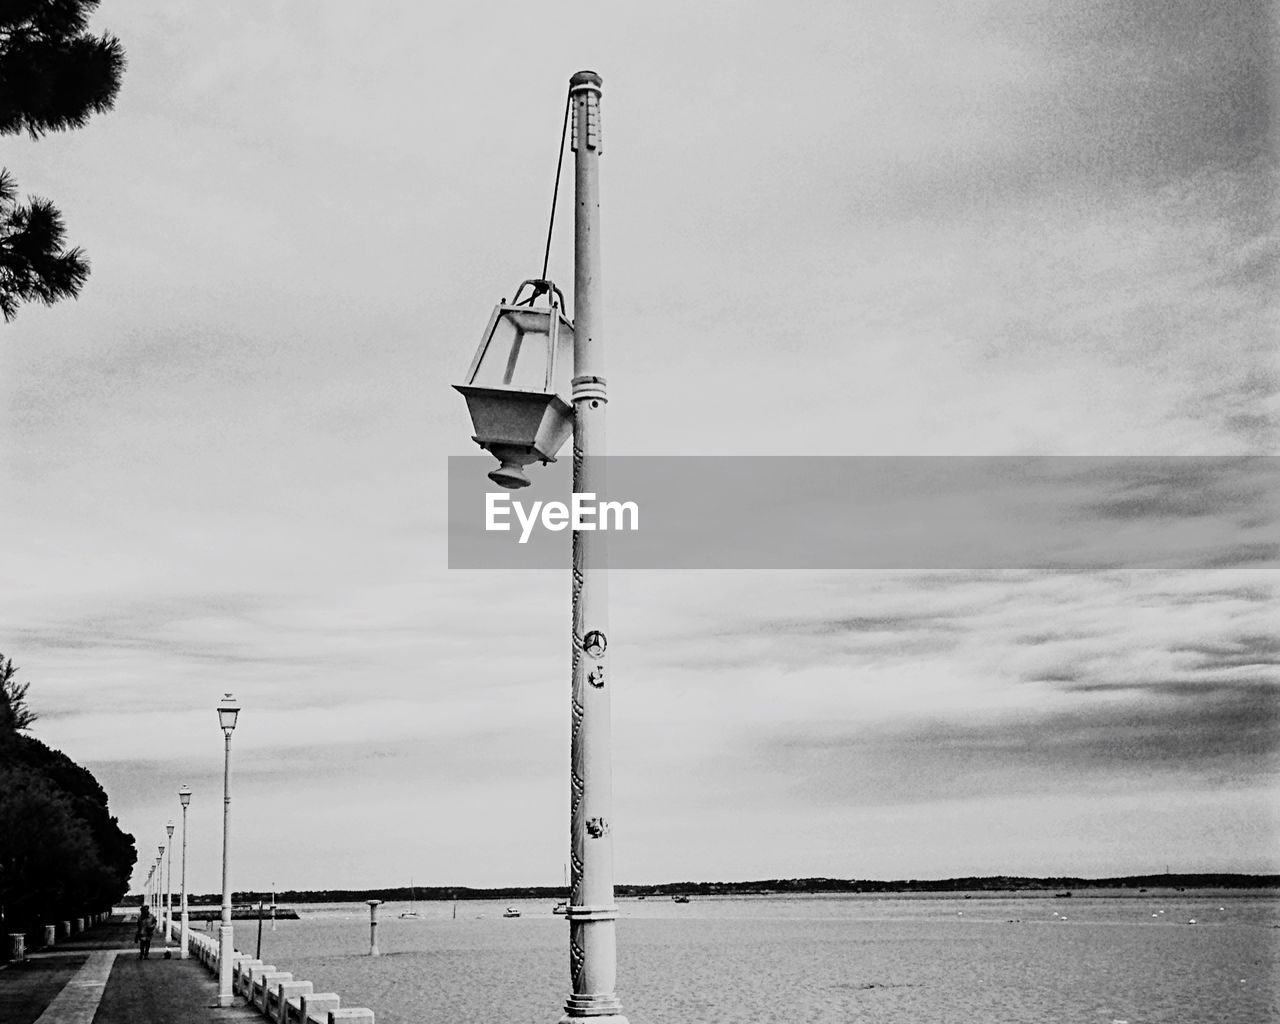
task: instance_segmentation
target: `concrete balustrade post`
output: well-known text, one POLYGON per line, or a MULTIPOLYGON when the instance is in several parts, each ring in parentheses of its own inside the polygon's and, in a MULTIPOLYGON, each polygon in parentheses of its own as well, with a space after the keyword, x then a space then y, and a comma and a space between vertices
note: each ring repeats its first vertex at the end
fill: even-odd
POLYGON ((313 990, 313 984, 307 981, 282 982, 277 988, 277 1013, 275 1019, 278 1024, 291 1024, 290 1017, 290 1002, 303 996, 311 994, 313 990))
POLYGON ((300 1024, 308 1024, 313 1020, 327 1021, 329 1013, 340 1008, 340 997, 335 993, 328 992, 324 993, 305 993, 299 996, 300 1024))
POLYGON ((233 960, 233 970, 232 989, 234 993, 244 994, 245 987, 249 979, 252 968, 262 966, 262 960, 251 958, 244 954, 239 954, 233 960))
POLYGON ((328 1015, 328 1024, 374 1024, 374 1014, 372 1010, 365 1008, 347 1008, 330 1011, 328 1015))
POLYGON ((20 962, 26 959, 25 952, 25 933, 9 933, 9 960, 16 962, 20 962))
POLYGON ((52 924, 46 924, 44 927, 44 946, 49 947, 56 945, 56 926, 52 924))
POLYGON ((268 1012, 269 994, 280 983, 293 981, 293 975, 289 972, 271 971, 263 974, 259 979, 250 993, 250 1003, 259 1008, 266 1016, 268 1012))
POLYGON ((249 1003, 253 1004, 256 985, 261 977, 268 973, 276 972, 276 965, 263 965, 259 963, 250 967, 243 973, 244 983, 241 994, 249 1003))
POLYGON ((70 938, 71 934, 71 925, 70 921, 64 921, 59 922, 59 935, 63 938, 70 938))

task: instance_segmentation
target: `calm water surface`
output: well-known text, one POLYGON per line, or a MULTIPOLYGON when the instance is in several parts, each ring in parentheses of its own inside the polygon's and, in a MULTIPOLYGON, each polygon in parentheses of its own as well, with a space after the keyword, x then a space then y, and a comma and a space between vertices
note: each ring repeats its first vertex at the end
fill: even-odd
MULTIPOLYGON (((866 896, 707 898, 676 906, 669 899, 619 900, 619 995, 631 1024, 696 1024, 834 1020, 874 1024, 1117 1024, 1266 1024, 1280 1021, 1280 897, 1269 895, 1153 893, 1142 896, 870 898, 866 896)), ((380 1024, 483 1020, 556 1024, 568 992, 567 926, 547 901, 519 901, 520 919, 503 919, 506 902, 470 901, 451 903, 418 902, 416 920, 397 917, 409 905, 393 903, 379 907, 379 958, 368 957, 368 907, 363 904, 299 905, 300 920, 263 925, 262 959, 343 997, 343 1005, 372 1007, 380 1024)), ((256 923, 236 923, 236 948, 255 951, 256 923)))

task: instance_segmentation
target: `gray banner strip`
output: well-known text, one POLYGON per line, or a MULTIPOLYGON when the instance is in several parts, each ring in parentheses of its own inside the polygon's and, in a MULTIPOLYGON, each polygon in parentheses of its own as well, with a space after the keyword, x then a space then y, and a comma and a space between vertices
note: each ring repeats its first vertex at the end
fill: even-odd
MULTIPOLYGON (((636 516, 623 515, 623 529, 610 529, 609 565, 616 569, 858 569, 935 570, 1040 568, 1049 570, 1276 568, 1280 566, 1280 460, 1273 457, 612 457, 604 458, 609 490, 595 501, 634 502, 636 516)), ((506 492, 485 477, 495 461, 478 456, 449 458, 449 566, 460 569, 564 569, 569 561, 570 531, 544 515, 547 502, 570 503, 570 468, 566 460, 528 468, 533 487, 506 492), (488 523, 507 523, 508 530, 486 529, 488 523)))

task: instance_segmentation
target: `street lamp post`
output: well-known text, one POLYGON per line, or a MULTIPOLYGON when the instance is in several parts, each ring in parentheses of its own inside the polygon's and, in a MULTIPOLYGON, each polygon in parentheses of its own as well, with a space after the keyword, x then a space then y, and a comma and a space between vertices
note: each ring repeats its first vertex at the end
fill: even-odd
MULTIPOLYGON (((567 914, 570 930, 570 964, 573 990, 565 1005, 564 1024, 590 1017, 597 1024, 626 1024, 616 989, 616 910, 613 879, 610 691, 607 664, 607 534, 603 531, 574 531, 572 537, 571 815, 570 828, 571 899, 567 914)), ((575 155, 574 365, 572 387, 574 415, 573 450, 573 493, 604 493, 605 417, 607 397, 603 360, 600 241, 599 162, 601 151, 601 76, 582 70, 570 78, 572 145, 575 155)))
MULTIPOLYGON (((511 303, 496 307, 460 392, 466 397, 476 435, 472 438, 502 464, 488 475, 495 483, 513 489, 529 485, 523 466, 552 460, 570 432, 573 438, 573 493, 600 495, 604 490, 606 383, 603 373, 599 187, 602 78, 593 71, 580 71, 569 80, 573 148, 575 155, 575 214, 574 321, 567 322, 558 288, 543 278, 523 282, 511 303), (545 352, 545 373, 539 374, 530 352, 545 352), (536 310, 533 301, 546 294, 548 309, 536 310), (526 285, 534 290, 523 303, 519 297, 526 285), (572 377, 566 372, 572 348, 572 377)), ((616 994, 616 917, 613 878, 610 693, 607 660, 607 532, 574 530, 572 536, 570 842, 571 896, 568 911, 572 989, 561 1024, 592 1017, 593 1024, 627 1024, 616 994)))
POLYGON ((187 811, 191 796, 191 790, 185 785, 178 791, 182 808, 182 851, 180 865, 180 910, 181 922, 179 959, 186 959, 189 955, 188 907, 187 902, 186 871, 187 829, 187 811))
POLYGON ((229 832, 230 796, 229 775, 231 736, 237 721, 239 706, 231 694, 226 694, 218 706, 219 723, 224 733, 224 801, 221 922, 219 937, 219 986, 218 1007, 229 1007, 233 1004, 232 983, 233 930, 232 925, 231 891, 229 885, 229 832))
POLYGON ((172 838, 176 827, 171 818, 166 825, 166 831, 168 839, 167 848, 167 859, 165 869, 166 880, 165 884, 166 896, 165 919, 165 951, 169 952, 171 944, 172 918, 172 838))
POLYGON ((164 872, 163 868, 165 849, 165 845, 159 843, 157 847, 158 853, 156 864, 156 885, 155 889, 156 905, 156 917, 157 925, 163 925, 164 897, 164 872))

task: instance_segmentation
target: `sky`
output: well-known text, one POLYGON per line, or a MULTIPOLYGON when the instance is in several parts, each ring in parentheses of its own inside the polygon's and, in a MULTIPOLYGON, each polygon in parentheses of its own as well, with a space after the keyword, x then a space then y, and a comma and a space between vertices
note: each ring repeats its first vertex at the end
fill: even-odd
MULTIPOLYGON (((1261 0, 790 3, 462 4, 444 12, 409 3, 164 5, 106 0, 93 22, 122 39, 129 65, 115 109, 71 134, 5 141, 2 159, 23 192, 55 199, 93 271, 78 301, 24 309, 1 330, 0 647, 29 683, 37 737, 93 770, 141 851, 138 884, 190 784, 188 878, 197 893, 220 886, 222 741, 214 708, 226 690, 243 704, 232 753, 232 885, 237 889, 561 883, 568 834, 568 571, 451 571, 447 567, 447 458, 474 452, 459 383, 494 303, 540 271, 567 81, 580 68, 603 75, 603 314, 611 454, 733 456, 935 455, 1257 456, 1277 453, 1274 24, 1261 0)), ((616 571, 610 575, 615 867, 618 882, 819 876, 871 878, 1280 870, 1280 652, 1274 551, 1215 568, 1109 571, 616 571)), ((549 274, 572 294, 571 200, 562 194, 549 274)), ((1176 502, 1153 516, 1196 515, 1176 502)))

